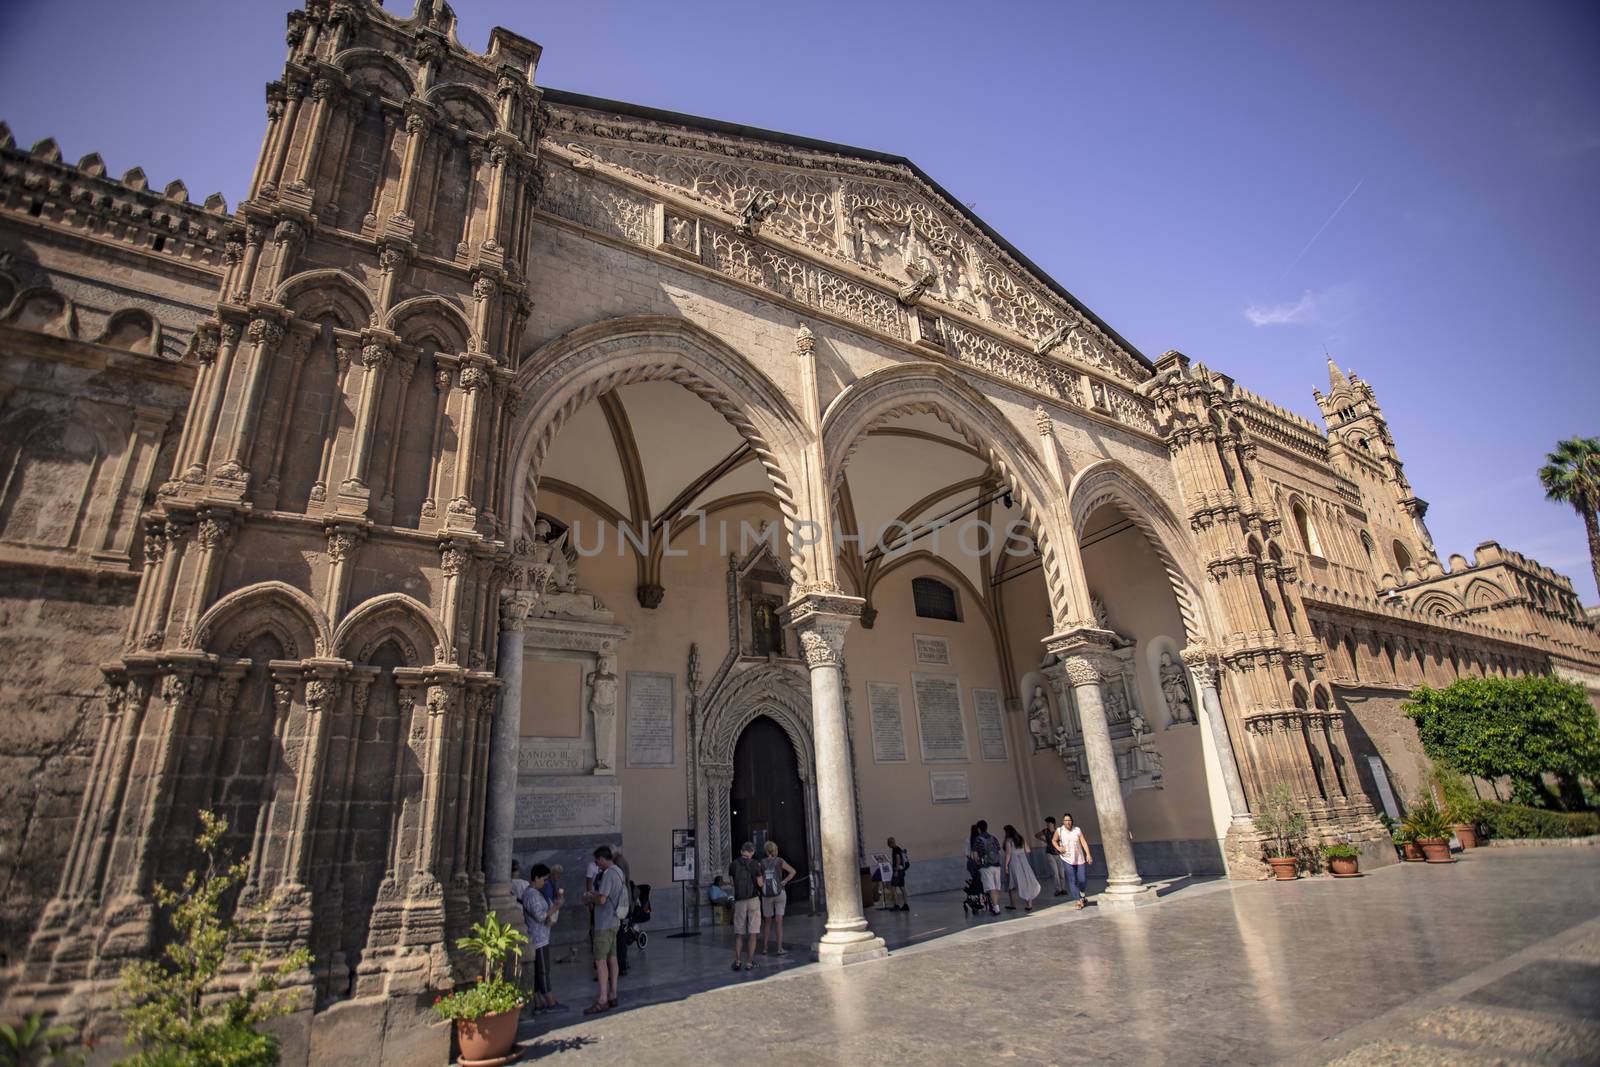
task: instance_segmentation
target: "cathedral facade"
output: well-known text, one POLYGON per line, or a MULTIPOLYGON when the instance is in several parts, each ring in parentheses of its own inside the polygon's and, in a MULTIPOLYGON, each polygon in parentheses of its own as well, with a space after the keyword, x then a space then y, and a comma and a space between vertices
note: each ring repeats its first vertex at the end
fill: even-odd
POLYGON ((486 910, 508 910, 510 862, 563 861, 570 873, 599 842, 625 847, 635 880, 657 886, 657 922, 699 922, 698 899, 740 840, 776 840, 799 871, 793 903, 827 911, 819 958, 839 963, 883 954, 862 910, 858 871, 889 834, 913 851, 912 893, 956 887, 969 824, 1034 828, 1069 810, 1098 845, 1110 902, 1148 899, 1147 879, 1191 874, 1255 877, 1263 865, 1249 812, 1270 788, 1288 786, 1320 840, 1358 842, 1370 867, 1395 859, 1377 817, 1420 791, 1425 761, 1399 705, 1414 687, 1467 676, 1559 673, 1600 693, 1600 640, 1566 578, 1492 542, 1441 562, 1371 384, 1332 365, 1318 426, 1176 350, 1148 359, 906 159, 542 88, 537 44, 499 29, 482 55, 460 45, 448 6, 426 0, 404 19, 367 0, 314 0, 290 15, 284 75, 267 87, 265 134, 247 199, 236 207, 63 156, 53 140, 22 150, 0 131, 0 532, 4 841, 0 926, 6 1001, 95 1018, 125 961, 150 953, 160 930, 150 886, 182 876, 202 809, 228 818, 230 849, 251 859, 244 900, 271 903, 268 950, 312 949, 288 1058, 349 1061, 348 1026, 377 1025, 374 1062, 439 1061, 424 1005, 465 973, 453 943, 486 910))

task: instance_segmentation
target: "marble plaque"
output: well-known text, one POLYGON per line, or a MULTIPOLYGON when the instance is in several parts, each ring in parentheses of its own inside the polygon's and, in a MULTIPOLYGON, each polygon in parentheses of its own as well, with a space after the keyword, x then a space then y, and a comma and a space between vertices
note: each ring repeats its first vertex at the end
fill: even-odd
POLYGON ((583 735, 584 675, 589 668, 585 661, 574 658, 549 659, 528 656, 524 659, 521 698, 521 734, 528 736, 577 738, 583 735))
POLYGON ((932 802, 936 804, 970 802, 970 788, 966 771, 933 771, 929 776, 932 802))
POLYGON ((975 714, 981 758, 986 761, 1005 761, 1008 757, 1007 744, 1005 734, 1002 697, 999 689, 973 688, 975 714))
POLYGON ((627 679, 627 767, 670 767, 674 765, 674 674, 628 671, 627 679))
POLYGON ((868 682, 867 687, 871 725, 874 761, 878 763, 893 763, 908 762, 899 687, 889 683, 868 682))
POLYGON ((914 634, 915 661, 923 664, 950 665, 949 641, 943 637, 914 634))
POLYGON ((617 824, 615 792, 610 790, 523 793, 517 797, 516 824, 520 833, 534 832, 544 836, 567 834, 584 831, 613 832, 617 824))
POLYGON ((953 675, 912 673, 912 684, 923 762, 962 762, 970 759, 958 677, 953 675))
POLYGON ((518 775, 534 775, 558 773, 579 773, 588 771, 592 766, 592 751, 586 742, 524 736, 520 739, 518 751, 518 775))

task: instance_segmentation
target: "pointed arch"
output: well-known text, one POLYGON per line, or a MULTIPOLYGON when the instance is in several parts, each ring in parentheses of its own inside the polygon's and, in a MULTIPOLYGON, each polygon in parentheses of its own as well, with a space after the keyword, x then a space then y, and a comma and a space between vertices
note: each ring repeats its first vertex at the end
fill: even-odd
POLYGON ((282 581, 265 581, 248 586, 223 596, 202 616, 195 630, 194 647, 229 656, 238 656, 250 641, 263 634, 270 634, 278 641, 290 659, 326 654, 329 648, 327 623, 321 608, 304 592, 282 581))
POLYGON ((831 402, 822 420, 823 451, 826 465, 825 485, 831 493, 841 484, 850 455, 873 429, 901 415, 929 413, 952 428, 989 462, 1012 494, 1038 545, 1053 615, 1058 624, 1072 617, 1066 585, 1068 571, 1060 554, 1070 542, 1057 527, 1049 504, 1056 496, 1040 456, 991 400, 947 368, 931 363, 910 363, 878 370, 853 383, 831 402))
POLYGON ((302 318, 315 319, 331 313, 339 320, 339 325, 348 329, 358 329, 367 325, 374 313, 370 295, 354 276, 343 270, 330 268, 307 271, 293 276, 281 284, 272 299, 302 318))
POLYGON ((427 332, 439 333, 446 349, 455 353, 471 351, 475 338, 466 313, 456 303, 437 295, 422 295, 402 301, 391 310, 386 320, 386 328, 403 339, 410 341, 427 332))
MULTIPOLYGON (((802 451, 807 435, 800 415, 783 391, 746 359, 710 332, 684 319, 665 316, 634 316, 607 320, 579 328, 539 348, 521 361, 516 384, 528 400, 511 431, 516 444, 507 485, 537 487, 539 472, 555 438, 566 421, 589 401, 622 385, 645 381, 672 381, 694 393, 725 418, 750 445, 772 485, 787 530, 796 529, 802 517, 800 508, 802 451)), ((514 538, 530 521, 534 499, 516 491, 502 506, 514 538)), ((796 586, 809 580, 802 550, 791 541, 790 564, 796 586)))
POLYGON ((1068 495, 1074 529, 1082 529, 1087 519, 1100 507, 1110 503, 1124 513, 1141 531, 1165 569, 1190 644, 1200 644, 1221 633, 1204 592, 1206 586, 1193 577, 1200 572, 1190 554, 1190 542, 1172 511, 1141 478, 1121 463, 1108 459, 1088 465, 1073 478, 1068 495))
POLYGON ((396 642, 412 667, 445 660, 448 640, 442 627, 424 605, 411 596, 401 593, 387 593, 363 601, 347 614, 335 630, 332 643, 333 654, 358 663, 367 663, 379 647, 390 640, 396 642))

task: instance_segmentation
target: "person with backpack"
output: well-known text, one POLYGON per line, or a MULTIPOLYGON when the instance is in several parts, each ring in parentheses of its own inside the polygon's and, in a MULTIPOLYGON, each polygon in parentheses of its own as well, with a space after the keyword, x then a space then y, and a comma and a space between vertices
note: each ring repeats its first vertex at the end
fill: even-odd
POLYGON ((730 862, 729 875, 733 888, 733 917, 735 957, 731 968, 735 970, 753 970, 756 938, 761 926, 761 906, 760 902, 762 874, 761 867, 754 858, 755 846, 751 841, 741 845, 740 855, 730 862), (741 963, 741 952, 745 948, 744 961, 741 963))
POLYGON ((1093 859, 1088 843, 1081 829, 1074 825, 1071 813, 1064 813, 1062 823, 1056 832, 1056 840, 1066 872, 1070 899, 1076 899, 1076 907, 1080 910, 1085 907, 1087 895, 1087 871, 1093 859))
POLYGON ((972 849, 970 857, 977 867, 983 888, 988 899, 990 913, 997 916, 1001 911, 1000 900, 1002 885, 1002 852, 1000 842, 989 832, 986 820, 979 820, 975 825, 976 834, 972 838, 972 849))
POLYGON ((894 837, 890 836, 887 840, 891 859, 891 881, 888 890, 890 901, 890 910, 909 911, 906 895, 905 884, 906 873, 910 865, 909 854, 907 850, 898 846, 894 837))
POLYGON ((770 923, 764 922, 762 934, 762 954, 769 954, 769 934, 776 930, 777 956, 785 956, 789 953, 783 946, 783 919, 786 909, 786 892, 788 884, 797 876, 797 871, 779 855, 779 848, 775 841, 769 839, 764 846, 765 855, 761 862, 761 915, 764 920, 771 919, 770 923))
POLYGON ((1054 817, 1046 817, 1044 829, 1035 833, 1034 837, 1044 843, 1048 857, 1049 865, 1056 884, 1055 896, 1066 896, 1066 874, 1056 842, 1057 823, 1054 817))
POLYGON ((596 1003, 583 1011, 585 1015, 596 1015, 618 1005, 618 974, 617 941, 621 918, 630 906, 627 884, 621 869, 613 864, 613 855, 610 847, 601 845, 593 853, 597 871, 594 888, 585 893, 585 901, 593 910, 592 943, 598 986, 596 1003))

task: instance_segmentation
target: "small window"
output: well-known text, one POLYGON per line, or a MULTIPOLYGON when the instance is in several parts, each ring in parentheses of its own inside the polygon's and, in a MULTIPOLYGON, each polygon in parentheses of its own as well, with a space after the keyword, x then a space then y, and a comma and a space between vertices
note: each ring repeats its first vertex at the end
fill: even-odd
POLYGON ((1311 523, 1307 509, 1297 501, 1292 504, 1292 514, 1299 538, 1304 549, 1309 554, 1320 558, 1324 556, 1315 528, 1311 523))
POLYGON ((937 579, 926 577, 913 578, 912 585, 915 613, 917 617, 960 622, 956 591, 949 585, 937 579))

